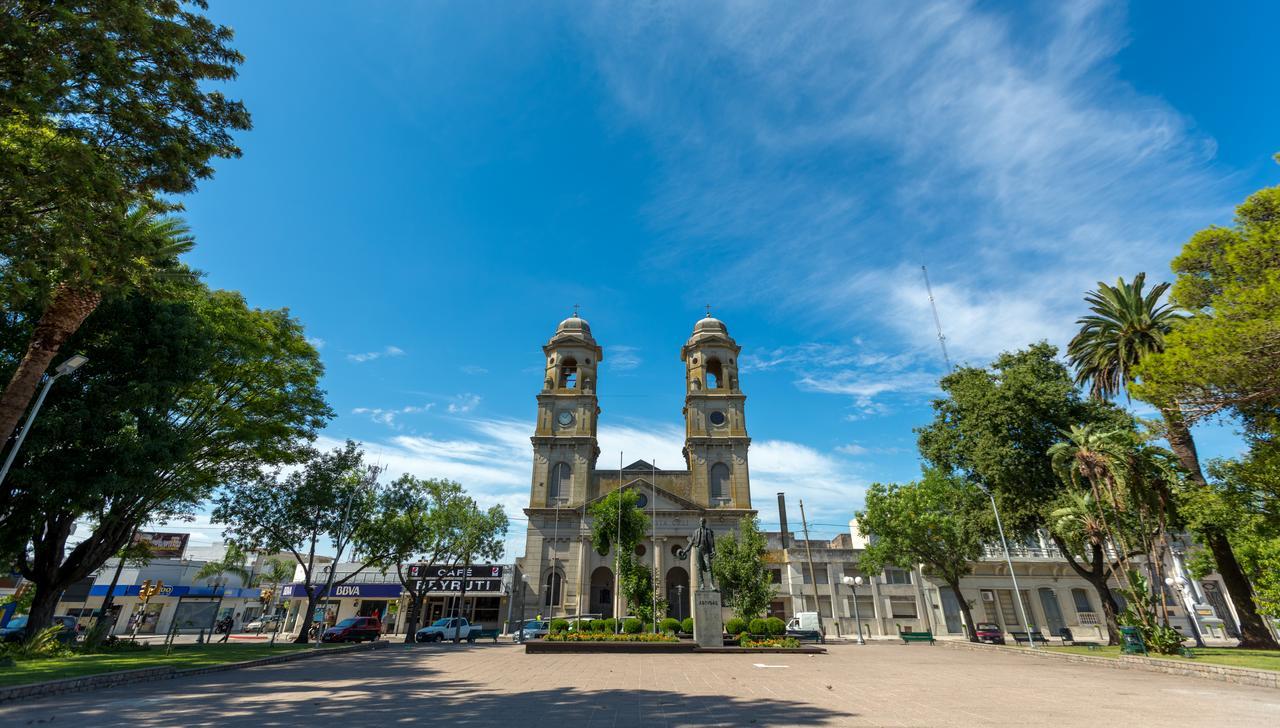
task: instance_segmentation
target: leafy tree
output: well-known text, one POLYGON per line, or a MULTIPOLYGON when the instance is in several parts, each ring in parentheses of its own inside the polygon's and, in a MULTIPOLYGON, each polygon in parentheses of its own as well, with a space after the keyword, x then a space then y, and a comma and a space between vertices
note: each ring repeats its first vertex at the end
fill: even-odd
POLYGON ((1062 552, 1072 561, 1073 565, 1082 564, 1085 569, 1077 568, 1077 572, 1093 586, 1099 597, 1108 630, 1110 644, 1118 644, 1119 606, 1110 583, 1118 573, 1123 573, 1120 564, 1110 558, 1107 530, 1100 512, 1105 506, 1101 505, 1089 490, 1074 490, 1062 494, 1049 513, 1048 528, 1062 552))
MULTIPOLYGON (((303 572, 307 602, 302 625, 295 642, 308 642, 308 627, 324 586, 317 583, 317 547, 324 541, 331 541, 339 557, 352 542, 356 524, 366 521, 375 511, 377 498, 370 485, 361 450, 355 442, 347 441, 345 445, 326 453, 314 453, 301 468, 282 476, 278 473, 230 483, 221 488, 214 498, 213 521, 224 525, 227 540, 249 549, 291 553, 303 572)), ((345 583, 369 566, 386 560, 386 553, 362 554, 360 565, 348 574, 333 581, 335 587, 345 583)), ((336 562, 327 567, 336 568, 336 562)))
POLYGON ((464 521, 467 504, 461 485, 449 480, 421 479, 406 473, 379 492, 374 514, 357 527, 356 539, 364 552, 384 554, 384 565, 394 565, 399 581, 410 596, 410 607, 405 619, 405 643, 413 642, 426 593, 421 579, 410 579, 407 565, 419 561, 429 564, 443 564, 455 561, 459 538, 460 524, 464 521))
MULTIPOLYGON (((1042 342, 1020 351, 1001 354, 989 368, 962 367, 940 380, 947 397, 933 401, 934 422, 917 430, 919 451, 928 465, 946 472, 956 472, 968 480, 991 489, 1007 528, 1017 534, 1028 534, 1047 521, 1068 488, 1056 475, 1049 450, 1071 426, 1087 423, 1113 428, 1131 426, 1131 419, 1112 404, 1082 398, 1065 366, 1056 359, 1057 348, 1042 342)), ((1114 597, 1106 587, 1107 570, 1103 558, 1081 560, 1079 551, 1069 548, 1058 532, 1049 532, 1073 571, 1092 583, 1106 609, 1116 612, 1114 597)))
POLYGON ((873 484, 867 493, 865 509, 856 515, 860 532, 874 537, 863 553, 859 566, 866 574, 877 574, 890 565, 910 569, 921 563, 928 573, 941 579, 952 591, 958 602, 972 640, 974 622, 968 602, 960 591, 960 579, 970 571, 969 564, 982 556, 984 544, 996 538, 996 530, 985 496, 969 482, 936 469, 927 469, 921 480, 905 484, 873 484))
POLYGON ((638 505, 638 494, 633 490, 611 492, 588 509, 592 518, 592 543, 598 554, 606 557, 612 548, 616 548, 616 562, 620 591, 631 611, 648 623, 652 623, 655 615, 666 608, 660 603, 658 613, 653 608, 653 582, 650 570, 637 562, 634 555, 636 547, 646 535, 649 525, 649 519, 638 505))
POLYGON ((231 134, 251 127, 244 106, 212 88, 210 82, 234 79, 242 56, 229 46, 233 33, 203 16, 204 1, 152 0, 9 0, 0 14, 0 130, 5 163, 0 165, 0 258, 5 262, 6 292, 38 305, 38 324, 26 352, 0 398, 0 441, 8 439, 55 354, 105 296, 145 275, 153 252, 150 237, 139 235, 133 217, 176 208, 169 195, 190 192, 198 180, 212 176, 212 159, 240 155, 231 134))
POLYGON ((274 606, 279 602, 283 586, 292 580, 295 570, 291 562, 280 558, 269 558, 262 571, 253 578, 251 586, 262 587, 268 587, 271 593, 269 599, 263 599, 264 614, 271 614, 275 612, 274 606))
MULTIPOLYGON (((468 565, 475 559, 495 560, 501 557, 504 546, 504 538, 510 522, 501 505, 495 505, 485 510, 480 509, 470 498, 465 498, 460 520, 455 524, 456 530, 454 550, 460 564, 464 566, 468 565)), ((457 602, 460 610, 465 598, 467 580, 464 579, 457 602)), ((461 632, 455 632, 454 643, 461 641, 461 632)))
MULTIPOLYGON (((1079 383, 1089 382, 1091 395, 1104 400, 1129 391, 1156 406, 1162 414, 1166 438, 1193 486, 1208 488, 1184 411, 1184 403, 1193 401, 1182 387, 1161 387, 1155 384, 1162 376, 1156 371, 1176 361, 1178 368, 1203 358, 1210 341, 1199 338, 1192 349, 1183 348, 1184 355, 1165 355, 1171 341, 1186 340, 1185 330, 1204 331, 1201 321, 1216 318, 1205 314, 1185 320, 1172 307, 1159 302, 1169 284, 1160 284, 1144 294, 1145 273, 1138 273, 1130 284, 1120 279, 1115 287, 1100 283, 1098 290, 1085 295, 1093 314, 1077 320, 1082 328, 1069 345, 1068 354, 1079 383), (1146 384, 1135 382, 1140 372, 1146 384)), ((1251 588, 1224 532, 1211 528, 1197 532, 1214 556, 1241 620, 1242 646, 1280 648, 1257 613, 1251 588)), ((1190 302, 1209 307, 1202 275, 1214 254, 1205 249, 1217 249, 1230 234, 1216 227, 1196 235, 1174 267, 1185 266, 1195 271, 1180 289, 1190 302)), ((1273 319, 1280 311, 1280 304, 1273 304, 1266 310, 1274 317, 1263 325, 1262 339, 1248 339, 1265 345, 1266 329, 1276 335, 1274 364, 1280 363, 1280 325, 1273 319)), ((1248 251, 1265 256, 1260 260, 1240 261, 1240 272, 1265 264, 1267 253, 1256 239, 1248 251)), ((1218 339, 1217 344, 1240 345, 1233 337, 1260 332, 1232 330, 1232 340, 1218 339)), ((1280 256, 1270 251, 1274 271, 1280 271, 1280 256)), ((1178 371, 1178 382, 1188 383, 1187 371, 1178 371)), ((1280 235, 1274 234, 1268 242, 1280 243, 1280 235)), ((1257 291, 1253 287, 1245 296, 1253 296, 1257 291)), ((1280 210, 1278 203, 1268 213, 1280 210)), ((1280 282, 1272 291, 1280 293, 1280 282)), ((1280 203, 1280 191, 1273 202, 1280 203)), ((1280 402, 1280 388, 1274 390, 1280 402)))
POLYGON ((713 574, 725 602, 733 609, 736 616, 746 622, 764 613, 772 599, 772 585, 769 572, 765 564, 767 540, 760 531, 758 521, 753 515, 740 519, 738 534, 728 534, 717 540, 713 566, 713 574))
MULTIPOLYGON (((140 523, 186 516, 222 481, 252 476, 262 468, 295 461, 301 442, 311 438, 331 414, 318 386, 323 367, 297 321, 284 311, 250 309, 241 296, 187 283, 181 297, 158 302, 139 295, 107 300, 72 340, 95 363, 54 387, 8 478, 13 487, 0 494, 0 530, 5 550, 37 589, 30 622, 34 631, 48 624, 61 591, 90 574, 126 545, 140 523), (68 536, 77 523, 79 542, 68 548, 68 536)), ((22 351, 31 319, 12 317, 0 321, 0 351, 22 351)))

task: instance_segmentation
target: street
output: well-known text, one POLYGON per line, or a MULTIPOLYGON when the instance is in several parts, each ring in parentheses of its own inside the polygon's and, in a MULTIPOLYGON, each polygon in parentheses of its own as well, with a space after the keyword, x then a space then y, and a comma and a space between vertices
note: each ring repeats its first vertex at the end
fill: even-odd
POLYGON ((1191 678, 917 645, 835 645, 828 656, 757 655, 527 655, 516 645, 393 645, 388 649, 61 696, 0 707, 0 723, 17 726, 37 724, 159 726, 332 724, 364 726, 426 721, 439 725, 500 726, 824 726, 1104 725, 1259 726, 1280 724, 1280 691, 1191 678))

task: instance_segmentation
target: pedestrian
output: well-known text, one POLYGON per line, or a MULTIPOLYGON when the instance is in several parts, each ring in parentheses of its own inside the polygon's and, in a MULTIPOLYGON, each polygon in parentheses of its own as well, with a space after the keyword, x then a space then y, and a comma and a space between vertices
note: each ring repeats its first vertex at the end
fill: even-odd
POLYGON ((220 643, 224 643, 228 641, 232 628, 232 618, 228 615, 222 619, 218 626, 223 635, 219 642, 220 643))

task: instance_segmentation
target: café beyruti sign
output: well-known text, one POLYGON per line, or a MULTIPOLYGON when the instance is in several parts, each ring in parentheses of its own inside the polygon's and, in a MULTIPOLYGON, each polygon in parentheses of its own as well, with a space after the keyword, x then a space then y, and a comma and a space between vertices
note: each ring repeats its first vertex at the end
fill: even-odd
MULTIPOLYGON (((418 580, 427 593, 457 594, 461 592, 465 581, 467 593, 500 593, 502 589, 503 566, 497 565, 444 566, 424 564, 410 564, 407 569, 409 578, 418 580)), ((339 598, 397 598, 401 596, 401 585, 397 583, 359 583, 336 585, 333 590, 333 596, 339 598)), ((305 587, 301 584, 293 584, 283 587, 282 596, 288 598, 305 595, 305 587)), ((325 585, 321 584, 316 587, 322 593, 325 585)))

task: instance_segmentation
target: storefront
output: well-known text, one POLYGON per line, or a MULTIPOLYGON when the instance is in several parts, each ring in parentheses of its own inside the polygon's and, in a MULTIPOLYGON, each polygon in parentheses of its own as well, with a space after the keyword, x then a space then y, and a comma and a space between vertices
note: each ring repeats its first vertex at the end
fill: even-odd
MULTIPOLYGON (((241 624, 261 611, 260 589, 226 588, 202 586, 162 585, 160 592, 144 603, 139 598, 140 584, 117 585, 114 594, 114 610, 119 616, 115 623, 115 634, 131 634, 135 631, 140 635, 166 634, 172 629, 179 633, 210 632, 219 616, 238 616, 237 625, 241 624)), ((98 603, 107 596, 108 584, 94 584, 88 596, 98 603)))

